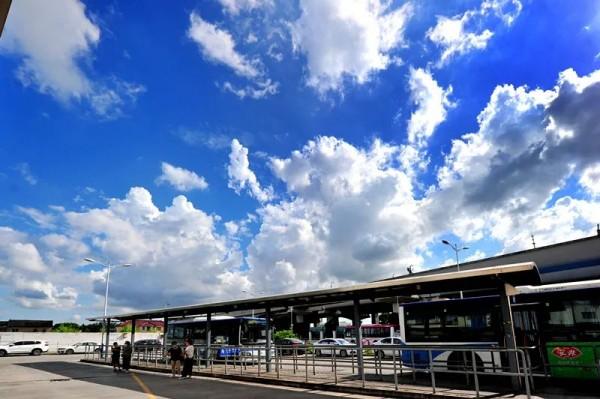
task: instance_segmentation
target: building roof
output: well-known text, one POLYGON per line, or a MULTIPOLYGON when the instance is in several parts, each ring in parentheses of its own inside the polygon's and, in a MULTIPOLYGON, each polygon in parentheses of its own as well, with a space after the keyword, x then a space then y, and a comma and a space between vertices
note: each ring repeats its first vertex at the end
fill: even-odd
POLYGON ((1 38, 4 27, 9 11, 11 3, 11 0, 0 0, 0 36, 1 38))
MULTIPOLYGON (((158 320, 138 319, 140 320, 136 320, 136 328, 151 327, 164 327, 164 323, 162 320, 158 320)), ((131 324, 131 320, 127 320, 123 322, 118 326, 124 326, 129 325, 131 324)))
MULTIPOLYGON (((344 287, 269 296, 220 302, 199 304, 177 307, 154 309, 145 311, 111 315, 106 317, 122 320, 133 319, 168 317, 184 317, 209 313, 225 313, 235 311, 257 309, 261 308, 274 310, 294 306, 326 304, 357 299, 369 299, 374 300, 381 297, 400 296, 404 297, 412 295, 442 292, 450 290, 466 290, 475 286, 479 288, 497 289, 504 283, 516 285, 539 284, 540 280, 536 265, 532 262, 504 265, 473 270, 465 270, 457 272, 418 276, 412 276, 401 279, 388 280, 344 287)), ((105 316, 96 316, 87 320, 102 320, 105 316)))
MULTIPOLYGON (((471 270, 505 264, 530 261, 536 263, 540 274, 541 281, 545 284, 581 280, 595 279, 600 278, 600 232, 598 235, 510 253, 468 262, 460 263, 460 270, 471 270)), ((412 274, 393 277, 378 281, 386 281, 410 277, 452 272, 457 270, 456 264, 417 272, 412 274)))

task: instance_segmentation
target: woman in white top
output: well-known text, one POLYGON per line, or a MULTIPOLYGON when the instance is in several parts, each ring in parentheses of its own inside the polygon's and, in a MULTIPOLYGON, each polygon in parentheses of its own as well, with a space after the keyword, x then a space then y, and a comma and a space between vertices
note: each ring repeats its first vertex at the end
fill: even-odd
POLYGON ((183 364, 183 370, 180 379, 187 378, 191 378, 192 374, 193 363, 194 357, 194 347, 190 339, 185 339, 185 347, 183 353, 184 357, 183 364))

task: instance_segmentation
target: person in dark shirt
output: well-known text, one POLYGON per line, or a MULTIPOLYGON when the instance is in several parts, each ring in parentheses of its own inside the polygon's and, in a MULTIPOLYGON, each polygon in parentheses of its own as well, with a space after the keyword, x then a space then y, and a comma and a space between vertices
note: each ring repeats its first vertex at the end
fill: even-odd
POLYGON ((181 347, 174 340, 170 349, 169 347, 168 354, 171 362, 172 378, 176 378, 178 373, 180 373, 182 356, 182 351, 181 347))
POLYGON ((111 363, 113 367, 113 371, 118 372, 116 371, 121 371, 120 361, 121 349, 117 342, 114 342, 112 347, 111 348, 111 355, 112 353, 111 363))
POLYGON ((132 346, 130 342, 126 341, 122 349, 122 364, 123 370, 127 373, 129 372, 132 354, 132 346))

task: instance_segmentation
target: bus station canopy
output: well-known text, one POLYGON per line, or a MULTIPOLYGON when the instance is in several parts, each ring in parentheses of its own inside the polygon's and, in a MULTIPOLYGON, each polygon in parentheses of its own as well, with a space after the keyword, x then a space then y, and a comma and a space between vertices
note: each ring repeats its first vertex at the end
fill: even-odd
POLYGON ((500 291, 506 283, 512 286, 521 285, 540 285, 540 277, 535 262, 524 262, 476 269, 430 275, 407 277, 350 286, 245 299, 164 308, 121 314, 92 317, 88 321, 98 321, 106 318, 122 320, 161 318, 168 317, 186 317, 198 315, 235 312, 256 309, 270 309, 274 311, 292 306, 322 305, 355 300, 370 300, 374 301, 379 298, 392 297, 406 297, 452 291, 467 291, 474 288, 500 291))

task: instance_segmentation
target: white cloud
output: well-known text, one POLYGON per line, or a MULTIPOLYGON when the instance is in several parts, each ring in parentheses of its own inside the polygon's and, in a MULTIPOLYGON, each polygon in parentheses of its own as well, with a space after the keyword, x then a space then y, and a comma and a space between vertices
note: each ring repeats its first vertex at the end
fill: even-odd
POLYGON ((479 9, 469 10, 462 14, 450 18, 445 16, 438 16, 436 25, 427 31, 426 36, 443 50, 440 58, 439 65, 445 64, 452 58, 476 50, 486 49, 489 40, 495 35, 490 29, 481 27, 494 18, 498 18, 507 26, 511 25, 520 13, 522 6, 519 0, 484 0, 479 9))
POLYGON ((29 184, 33 186, 37 184, 38 183, 38 179, 34 176, 28 163, 24 162, 25 163, 20 163, 16 165, 15 169, 19 172, 23 179, 29 184))
POLYGON ((273 7, 273 0, 218 0, 222 6, 224 11, 234 16, 238 14, 243 11, 250 11, 266 7, 273 7))
POLYGON ((273 82, 269 79, 263 81, 258 81, 253 85, 247 85, 241 88, 235 87, 232 83, 228 81, 224 82, 222 86, 223 90, 227 91, 235 95, 241 99, 247 98, 258 99, 262 99, 278 93, 279 86, 279 82, 273 82))
POLYGON ((308 75, 307 84, 322 93, 340 90, 345 78, 362 85, 368 81, 374 73, 386 69, 394 58, 391 53, 404 43, 403 34, 406 23, 413 12, 410 2, 397 9, 389 10, 389 3, 378 0, 359 0, 351 2, 342 2, 335 0, 301 0, 301 16, 291 26, 293 43, 296 50, 306 55, 308 66, 308 75))
POLYGON ((439 190, 430 194, 430 202, 442 205, 429 208, 427 219, 440 224, 452 214, 455 233, 464 238, 476 239, 487 233, 504 244, 507 249, 521 249, 530 233, 549 243, 587 234, 590 224, 594 222, 592 210, 598 202, 574 200, 564 197, 554 203, 550 202, 556 192, 564 186, 567 179, 579 170, 583 173, 597 163, 597 155, 600 150, 600 121, 594 109, 600 94, 600 71, 580 78, 573 70, 566 70, 559 75, 558 84, 553 90, 530 89, 508 85, 498 86, 494 91, 487 106, 478 116, 479 132, 464 135, 461 140, 455 140, 443 167, 438 171, 439 190), (562 221, 564 228, 557 228, 550 222, 553 217, 562 221))
POLYGON ((33 0, 20 0, 12 4, 0 48, 0 52, 19 55, 23 59, 16 72, 16 76, 25 87, 31 86, 43 93, 51 95, 63 103, 86 100, 98 115, 110 118, 120 116, 126 103, 132 102, 143 90, 143 86, 125 82, 115 78, 104 82, 91 79, 88 72, 93 56, 93 51, 100 41, 101 33, 100 28, 87 16, 84 4, 78 0, 58 0, 50 2, 40 2, 33 0))
POLYGON ((237 52, 235 48, 236 45, 234 39, 230 33, 204 20, 197 13, 193 12, 190 15, 190 26, 187 33, 189 38, 193 40, 198 46, 204 57, 210 61, 223 64, 232 69, 237 75, 249 78, 255 78, 259 76, 260 72, 258 68, 259 60, 249 60, 244 56, 237 52))
POLYGON ((600 197, 600 162, 587 168, 583 171, 579 180, 579 184, 587 191, 593 196, 600 197))
POLYGON ((433 134, 438 125, 446 119, 448 109, 455 105, 450 99, 452 92, 452 85, 445 89, 439 86, 430 72, 420 68, 416 69, 411 67, 409 74, 409 85, 411 101, 415 104, 416 108, 409 118, 407 127, 408 143, 402 146, 399 159, 405 171, 415 180, 418 172, 426 169, 429 163, 429 159, 425 150, 429 139, 433 134))
POLYGON ((17 210, 31 218, 34 221, 42 228, 50 228, 54 227, 55 216, 51 214, 42 212, 34 208, 30 208, 19 206, 17 206, 17 210))
POLYGON ((248 157, 248 149, 242 145, 237 139, 233 139, 231 143, 231 151, 229 156, 228 175, 229 176, 228 187, 234 189, 238 194, 243 190, 247 189, 252 197, 261 202, 270 201, 273 197, 272 189, 269 187, 265 189, 262 188, 255 174, 250 168, 248 157))
MULTIPOLYGON (((242 99, 246 98, 261 99, 276 94, 278 90, 279 83, 273 81, 266 76, 261 61, 257 58, 249 59, 237 51, 235 40, 229 32, 216 26, 204 20, 197 13, 193 12, 190 15, 190 26, 187 33, 189 38, 197 44, 203 56, 208 60, 229 67, 236 75, 248 79, 250 83, 241 88, 235 87, 230 81, 216 84, 224 90, 231 93, 242 99)), ((247 40, 256 40, 256 36, 249 36, 247 40)), ((239 4, 234 1, 229 4, 239 4)))
POLYGON ((452 85, 445 89, 439 86, 430 72, 420 68, 416 69, 410 67, 409 84, 411 100, 418 107, 411 115, 408 125, 408 143, 414 144, 418 147, 422 147, 431 136, 438 125, 446 119, 447 110, 454 105, 449 98, 452 92, 452 85))
POLYGON ((162 162, 161 169, 162 167, 162 174, 154 180, 158 185, 166 183, 176 188, 177 190, 185 192, 196 189, 203 190, 207 188, 208 184, 204 177, 198 175, 194 172, 180 167, 174 166, 166 162, 162 162))

